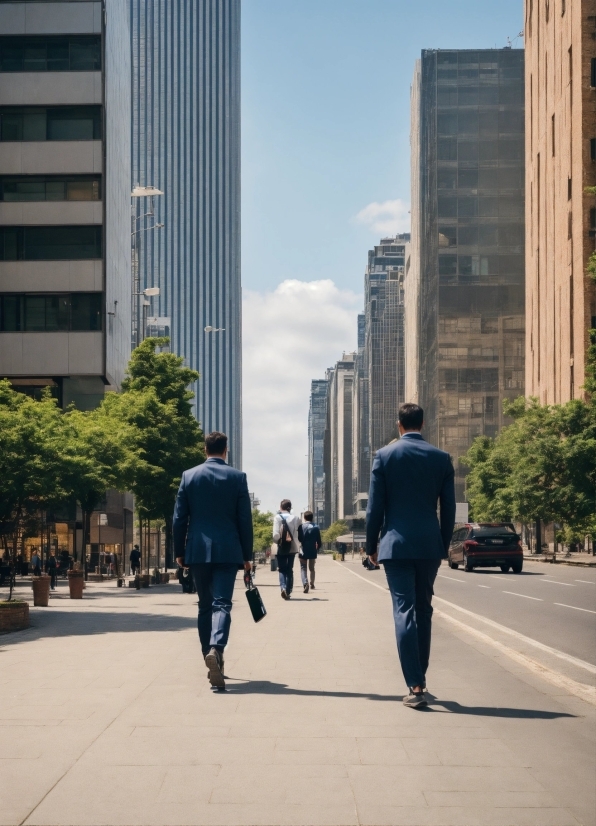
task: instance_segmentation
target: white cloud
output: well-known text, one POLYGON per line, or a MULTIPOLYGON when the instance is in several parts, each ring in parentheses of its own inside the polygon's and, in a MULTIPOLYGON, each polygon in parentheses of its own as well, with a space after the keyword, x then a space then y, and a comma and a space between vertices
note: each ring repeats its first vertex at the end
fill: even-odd
POLYGON ((244 469, 247 473, 249 487, 261 500, 261 510, 277 510, 281 498, 290 498, 297 512, 307 505, 308 406, 311 380, 324 377, 325 369, 331 366, 346 352, 354 350, 357 344, 356 317, 362 306, 362 297, 346 290, 341 290, 330 280, 307 282, 287 279, 271 292, 243 291, 243 377, 244 469))
POLYGON ((396 234, 410 231, 410 222, 409 205, 400 199, 381 202, 372 202, 357 213, 355 221, 368 227, 378 237, 392 236, 396 234))

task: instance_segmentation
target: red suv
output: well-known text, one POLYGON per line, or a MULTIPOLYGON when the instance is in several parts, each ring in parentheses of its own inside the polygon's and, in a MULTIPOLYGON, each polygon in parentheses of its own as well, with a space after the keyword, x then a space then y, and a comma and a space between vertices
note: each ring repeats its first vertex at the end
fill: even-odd
POLYGON ((511 523, 471 523, 456 530, 453 535, 448 554, 448 560, 450 568, 457 569, 461 563, 467 572, 473 571, 475 567, 500 567, 502 572, 506 572, 511 568, 514 573, 521 573, 523 566, 523 550, 521 540, 511 523))

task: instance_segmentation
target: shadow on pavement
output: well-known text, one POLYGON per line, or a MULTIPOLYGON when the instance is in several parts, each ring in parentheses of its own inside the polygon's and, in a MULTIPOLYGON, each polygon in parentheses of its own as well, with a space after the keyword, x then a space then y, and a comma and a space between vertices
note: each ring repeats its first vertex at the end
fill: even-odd
MULTIPOLYGON (((567 717, 574 718, 577 716, 572 714, 563 712, 554 712, 532 709, 497 707, 469 706, 464 706, 454 701, 442 701, 432 698, 430 702, 432 706, 441 706, 448 712, 457 714, 479 716, 508 718, 519 719, 537 719, 548 720, 567 717)), ((438 710, 428 706, 427 711, 438 710)))

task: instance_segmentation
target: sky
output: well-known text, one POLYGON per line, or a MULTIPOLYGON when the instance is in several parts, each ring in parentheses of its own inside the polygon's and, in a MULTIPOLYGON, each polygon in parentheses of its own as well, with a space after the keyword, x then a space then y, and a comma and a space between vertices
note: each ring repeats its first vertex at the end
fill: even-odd
POLYGON ((409 134, 410 86, 415 61, 423 48, 502 48, 509 37, 518 48, 523 24, 523 0, 467 0, 408 2, 401 0, 242 0, 242 221, 244 465, 250 488, 261 500, 261 510, 277 510, 281 498, 290 498, 298 512, 307 506, 307 425, 310 382, 356 346, 356 314, 362 310, 363 279, 368 250, 385 235, 409 230, 410 170, 409 134))

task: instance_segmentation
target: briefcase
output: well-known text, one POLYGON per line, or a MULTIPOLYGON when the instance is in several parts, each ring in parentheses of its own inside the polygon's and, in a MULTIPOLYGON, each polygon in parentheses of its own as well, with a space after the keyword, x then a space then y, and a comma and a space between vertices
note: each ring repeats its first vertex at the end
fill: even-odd
POLYGON ((251 575, 249 571, 245 572, 244 580, 246 587, 246 596, 252 616, 255 622, 259 622, 266 616, 267 612, 258 589, 253 583, 251 575))

